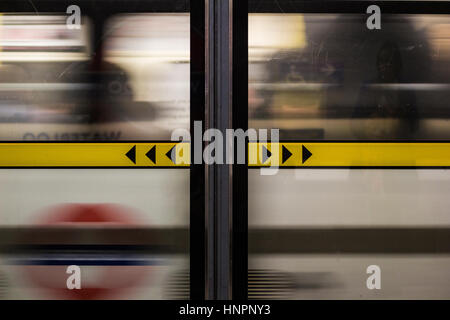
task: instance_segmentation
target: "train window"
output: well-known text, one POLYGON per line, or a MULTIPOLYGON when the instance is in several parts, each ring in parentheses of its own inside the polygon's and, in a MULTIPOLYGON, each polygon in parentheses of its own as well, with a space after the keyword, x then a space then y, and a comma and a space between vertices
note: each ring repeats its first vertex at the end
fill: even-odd
MULTIPOLYGON (((121 168, 2 168, 0 172, 1 189, 0 196, 0 299, 165 299, 189 298, 189 218, 190 188, 189 168, 144 168, 140 170, 121 168)), ((6 143, 17 141, 14 145, 38 142, 83 145, 96 141, 120 144, 122 140, 139 140, 149 144, 132 148, 132 143, 122 156, 131 166, 139 162, 139 151, 146 162, 157 161, 150 151, 162 140, 170 140, 174 128, 189 128, 190 46, 190 28, 189 13, 123 13, 111 3, 113 14, 97 18, 94 9, 82 16, 80 29, 67 29, 67 14, 8 13, 0 16, 0 140, 6 143)), ((162 153, 157 151, 156 157, 165 157, 170 147, 162 153)))
POLYGON ((0 71, 0 103, 1 111, 0 118, 1 124, 0 139, 5 140, 67 140, 70 135, 82 137, 85 133, 79 125, 87 121, 88 112, 81 110, 80 93, 90 92, 90 83, 70 80, 70 75, 81 66, 88 64, 90 53, 89 45, 91 28, 88 17, 83 17, 82 22, 79 29, 67 29, 65 15, 3 14, 0 21, 1 60, 0 71), (71 131, 66 126, 73 127, 71 131))
POLYGON ((189 26, 189 13, 163 14, 153 14, 127 15, 116 16, 110 20, 105 29, 105 60, 107 64, 122 69, 124 73, 128 74, 128 82, 123 84, 119 81, 112 81, 108 86, 113 95, 121 96, 132 101, 122 103, 126 111, 123 116, 125 122, 132 122, 136 132, 136 136, 142 135, 156 139, 163 139, 170 140, 172 131, 176 129, 189 129, 189 26))
MULTIPOLYGON (((280 168, 276 175, 264 175, 257 169, 248 169, 249 279, 248 298, 325 299, 448 299, 450 295, 448 284, 450 278, 447 240, 450 222, 448 193, 450 176, 447 170, 403 168, 280 168), (369 288, 368 279, 373 271, 374 265, 381 270, 381 290, 369 288)), ((254 13, 248 15, 249 97, 248 128, 280 128, 280 139, 288 142, 307 141, 353 142, 443 140, 450 139, 450 128, 447 124, 450 111, 447 102, 450 96, 450 16, 437 14, 382 14, 382 29, 373 31, 366 28, 366 14, 300 13, 254 13)), ((303 161, 307 161, 312 154, 303 150, 303 161)))
POLYGON ((448 139, 450 132, 445 124, 450 114, 446 102, 450 96, 450 77, 447 71, 450 57, 449 37, 450 33, 450 19, 444 15, 383 15, 383 28, 374 32, 363 26, 367 17, 363 15, 347 14, 249 14, 249 128, 280 128, 280 139, 388 140, 409 139, 448 139))

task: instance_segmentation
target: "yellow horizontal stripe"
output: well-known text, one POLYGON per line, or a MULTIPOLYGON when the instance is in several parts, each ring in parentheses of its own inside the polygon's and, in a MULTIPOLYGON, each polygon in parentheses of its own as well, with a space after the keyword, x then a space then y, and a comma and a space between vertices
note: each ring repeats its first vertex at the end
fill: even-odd
POLYGON ((161 166, 176 167, 185 167, 189 166, 190 153, 190 147, 189 143, 162 143, 0 143, 0 167, 63 167, 67 166, 74 167, 157 167, 161 166), (175 146, 176 153, 176 163, 174 163, 165 154, 175 146), (155 146, 155 164, 146 154, 155 146), (131 156, 135 155, 135 163, 126 155, 129 151, 131 156), (130 151, 135 145, 135 152, 130 151))
MULTIPOLYGON (((367 142, 303 142, 259 143, 248 143, 248 165, 260 167, 278 166, 283 167, 418 167, 450 167, 450 143, 437 143, 433 142, 419 143, 386 142, 381 143, 367 142), (270 154, 263 158, 263 148, 269 150, 270 154), (304 160, 305 154, 309 158, 304 160)), ((0 143, 0 167, 190 167, 190 143, 165 142, 113 143, 56 143, 52 142, 26 143, 0 143), (173 147, 175 151, 175 164, 167 154, 173 147), (135 163, 126 155, 131 152, 130 156, 134 156, 135 163)))
POLYGON ((450 143, 435 143, 431 142, 423 143, 404 143, 400 142, 388 143, 360 142, 356 143, 336 142, 291 142, 287 143, 249 143, 249 157, 248 155, 249 166, 271 166, 320 167, 381 167, 385 166, 400 167, 404 166, 419 167, 433 167, 450 166, 450 143), (263 161, 263 147, 267 148, 272 154, 264 163, 263 161), (303 147, 305 147, 311 154, 307 160, 303 162, 303 147), (285 150, 285 159, 283 159, 283 147, 292 154, 287 158, 288 153, 285 150))

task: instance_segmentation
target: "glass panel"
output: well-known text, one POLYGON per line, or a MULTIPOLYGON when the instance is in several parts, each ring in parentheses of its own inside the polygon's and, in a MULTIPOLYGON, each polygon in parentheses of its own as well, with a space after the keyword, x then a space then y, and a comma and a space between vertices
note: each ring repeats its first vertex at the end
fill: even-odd
MULTIPOLYGON (((9 169, 1 168, 0 173, 0 299, 138 299, 189 298, 189 169, 9 169), (69 265, 80 266, 81 289, 69 289, 78 281, 72 277, 78 271, 68 270, 69 265)), ((189 14, 119 14, 105 21, 101 41, 94 39, 93 21, 83 16, 80 30, 69 30, 66 26, 66 16, 13 14, 1 16, 0 33, 0 140, 60 141, 87 140, 115 141, 120 140, 170 140, 172 129, 189 127, 189 29, 189 14)))
MULTIPOLYGON (((249 169, 249 298, 325 299, 450 299, 450 259, 447 243, 450 222, 448 193, 450 186, 450 176, 446 170, 378 169, 280 169, 276 175, 261 175, 260 169, 249 169), (366 282, 371 275, 366 272, 371 264, 381 268, 381 289, 368 289, 366 282)), ((279 128, 281 140, 380 140, 427 139, 448 140, 450 136, 448 101, 450 97, 450 17, 443 15, 382 15, 382 30, 371 31, 366 28, 366 15, 302 14, 249 14, 249 128, 279 128)))

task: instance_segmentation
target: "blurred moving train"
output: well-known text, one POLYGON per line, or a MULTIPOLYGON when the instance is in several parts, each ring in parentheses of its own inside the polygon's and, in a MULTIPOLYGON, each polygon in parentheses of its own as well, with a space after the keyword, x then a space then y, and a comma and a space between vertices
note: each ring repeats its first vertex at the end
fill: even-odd
MULTIPOLYGON (((448 248, 450 218, 448 194, 450 183, 449 170, 320 170, 286 169, 273 176, 260 176, 258 170, 249 170, 249 298, 338 299, 450 298, 450 260, 448 248), (382 272, 382 290, 368 290, 366 268, 372 264, 380 265, 382 272)), ((306 14, 249 14, 249 128, 279 128, 282 140, 449 140, 450 134, 448 103, 450 96, 450 17, 443 15, 385 15, 381 30, 367 31, 364 15, 306 14)), ((0 298, 11 299, 83 298, 150 299, 188 297, 188 268, 189 170, 41 170, 1 170, 0 237, 3 263, 0 267, 0 298), (66 272, 58 266, 82 260, 87 265, 88 283, 83 296, 61 294, 66 282, 43 281, 47 272, 66 272), (120 212, 129 212, 130 220, 115 217, 111 204, 120 212), (124 264, 128 264, 125 274, 119 272, 124 264), (122 245, 131 246, 132 250, 124 252, 122 245), (109 284, 110 277, 120 279, 109 284)), ((68 30, 65 25, 65 15, 2 14, 0 28, 0 139, 5 140, 96 140, 169 139, 172 129, 189 127, 189 14, 123 14, 107 21, 101 43, 102 57, 93 56, 91 21, 83 17, 81 30, 68 30)))
MULTIPOLYGON (((249 269, 249 297, 260 298, 274 297, 300 299, 450 299, 449 247, 450 203, 448 196, 450 175, 448 170, 364 169, 286 169, 273 176, 261 176, 258 170, 249 169, 249 269), (369 290, 365 283, 370 275, 366 271, 371 264, 381 268, 381 290, 369 290)), ((351 14, 249 14, 249 128, 279 128, 281 140, 396 141, 427 140, 449 140, 450 58, 450 15, 393 15, 382 13, 382 30, 369 30, 366 26, 367 15, 351 14)))

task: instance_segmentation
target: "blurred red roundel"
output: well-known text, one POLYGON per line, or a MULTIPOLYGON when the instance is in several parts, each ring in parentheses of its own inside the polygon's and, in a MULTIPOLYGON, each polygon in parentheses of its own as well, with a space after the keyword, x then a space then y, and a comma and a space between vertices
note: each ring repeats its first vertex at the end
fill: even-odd
POLYGON ((87 204, 75 203, 73 204, 64 204, 53 207, 41 218, 37 221, 39 225, 78 225, 83 226, 96 225, 109 226, 132 225, 138 225, 137 220, 136 213, 129 208, 115 204, 87 204))
MULTIPOLYGON (((134 288, 138 287, 148 275, 148 271, 153 267, 149 265, 132 265, 122 264, 118 265, 104 264, 100 257, 98 265, 80 265, 81 271, 81 289, 67 289, 66 282, 69 276, 66 272, 68 265, 58 265, 44 262, 25 266, 25 271, 33 285, 43 290, 55 299, 80 299, 84 300, 101 299, 126 299, 134 288)), ((37 222, 38 226, 59 227, 73 227, 80 229, 86 227, 109 228, 107 227, 121 228, 138 227, 137 216, 134 211, 124 206, 113 204, 65 204, 56 206, 45 212, 37 222)), ((80 239, 76 239, 76 232, 70 232, 71 236, 58 238, 66 244, 79 243, 80 239)), ((127 239, 117 239, 117 232, 115 240, 102 238, 102 243, 113 244, 124 243, 127 239)), ((77 257, 77 252, 66 252, 64 258, 67 258, 67 254, 77 257)), ((104 253, 97 253, 90 257, 96 259, 104 253)), ((34 239, 33 243, 40 243, 42 239, 34 239)), ((47 261, 44 255, 40 261, 47 261)), ((127 252, 121 252, 122 257, 127 252)), ((48 238, 44 243, 48 243, 48 238)))

